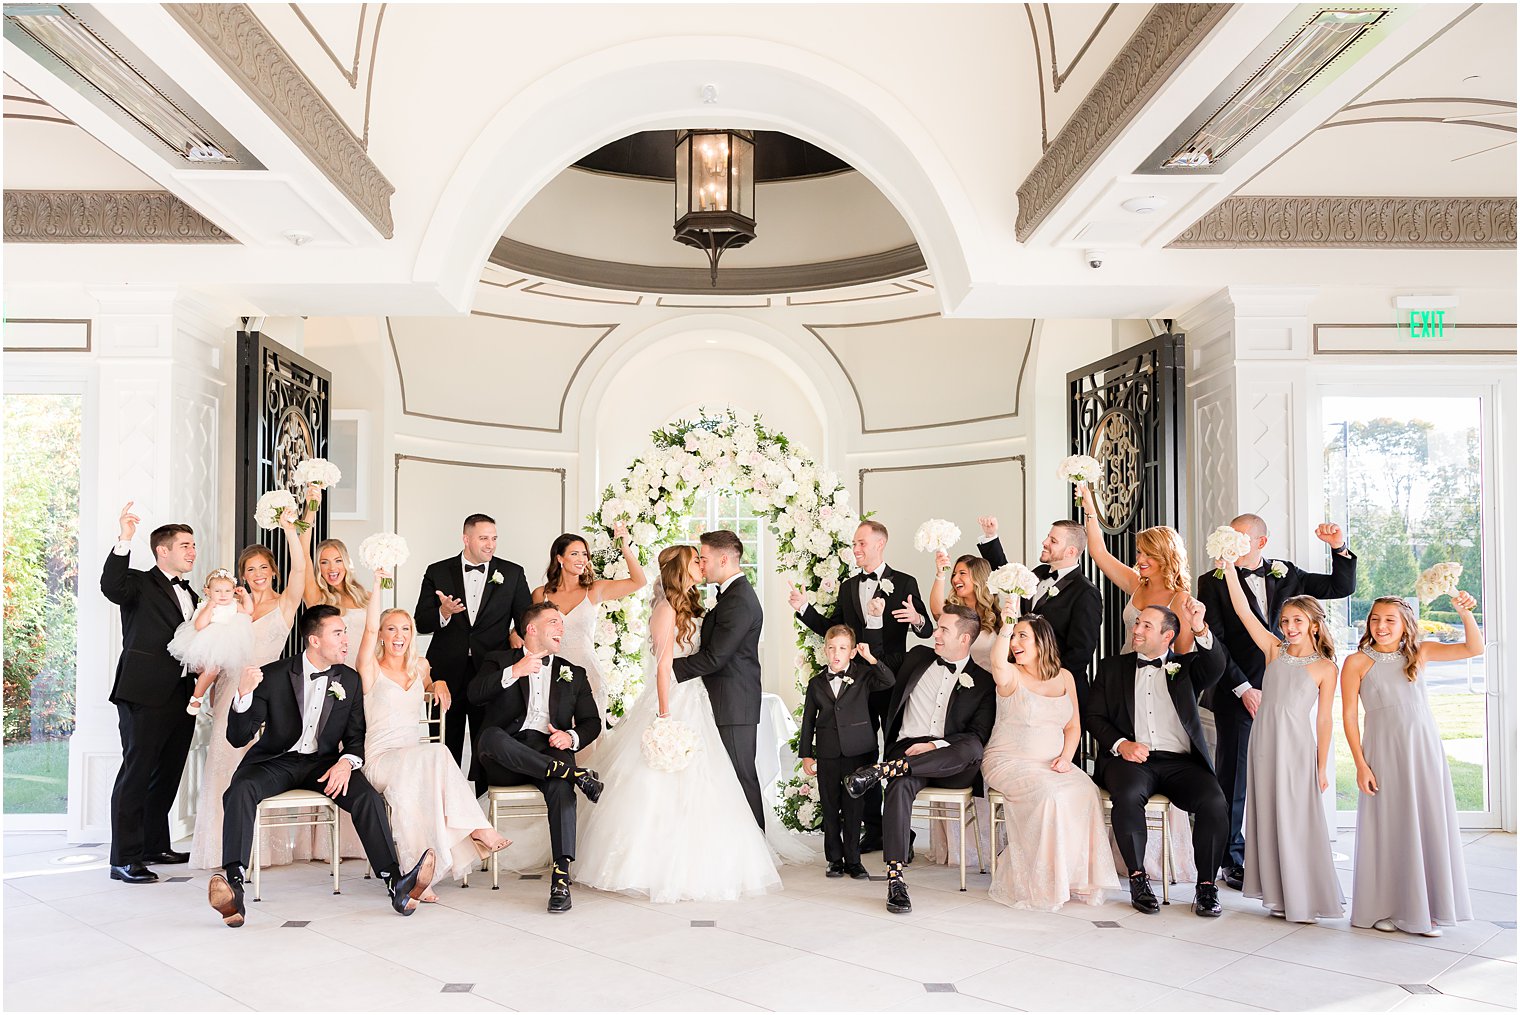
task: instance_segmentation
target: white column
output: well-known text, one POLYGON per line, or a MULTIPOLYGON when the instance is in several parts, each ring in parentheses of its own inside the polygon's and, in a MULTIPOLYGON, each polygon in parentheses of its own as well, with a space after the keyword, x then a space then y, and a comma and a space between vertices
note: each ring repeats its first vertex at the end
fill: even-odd
MULTIPOLYGON (((103 841, 109 837, 111 789, 121 756, 116 709, 108 700, 121 647, 119 611, 99 593, 99 571, 116 538, 118 513, 129 499, 142 520, 132 553, 133 567, 148 567, 152 561, 147 538, 153 527, 179 521, 194 527, 199 554, 192 581, 215 566, 231 566, 230 526, 222 518, 231 507, 231 476, 226 466, 232 432, 236 317, 210 309, 176 290, 122 286, 90 290, 99 307, 91 322, 96 361, 85 420, 81 509, 79 627, 75 731, 70 741, 69 837, 72 842, 103 841)), ((175 835, 187 834, 193 821, 194 792, 204 748, 194 752, 176 810, 175 835)))

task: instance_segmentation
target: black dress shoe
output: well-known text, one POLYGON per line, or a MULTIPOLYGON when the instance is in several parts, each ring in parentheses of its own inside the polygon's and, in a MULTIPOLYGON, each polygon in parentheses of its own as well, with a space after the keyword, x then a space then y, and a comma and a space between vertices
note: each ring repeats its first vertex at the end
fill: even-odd
POLYGON ((208 887, 208 901, 222 918, 225 925, 232 928, 241 927, 245 920, 244 889, 242 879, 235 877, 230 878, 219 873, 211 877, 208 887))
POLYGON ((826 877, 831 878, 840 878, 845 876, 845 866, 842 862, 836 861, 830 862, 826 873, 826 877))
POLYGON ((388 880, 387 887, 393 907, 400 915, 407 916, 414 912, 419 899, 425 894, 433 879, 436 867, 436 858, 433 849, 427 849, 423 853, 418 862, 411 870, 388 880))
POLYGON ((1160 906, 1152 889, 1147 874, 1142 873, 1129 876, 1132 907, 1143 913, 1150 914, 1160 913, 1160 906))
POLYGON ((186 852, 178 852, 170 850, 145 856, 143 864, 168 865, 185 864, 189 862, 190 854, 186 852))
POLYGON ((603 789, 603 785, 595 771, 585 770, 580 775, 575 777, 574 782, 588 800, 594 803, 598 801, 603 789))
POLYGON ((843 869, 843 873, 856 880, 868 880, 870 877, 869 873, 863 865, 857 862, 852 864, 845 865, 843 869))
POLYGON ((853 798, 859 799, 880 781, 880 774, 874 765, 868 765, 857 769, 845 778, 845 790, 853 798))
POLYGON ((1194 909, 1196 914, 1201 917, 1217 917, 1221 915, 1222 911, 1219 901, 1217 885, 1210 883, 1201 883, 1196 886, 1194 909))
POLYGON ((159 880, 157 874, 150 870, 141 862, 123 865, 111 865, 109 878, 131 884, 143 884, 154 883, 159 880))
POLYGON ((548 913, 561 913, 568 912, 572 906, 569 880, 556 878, 551 884, 547 909, 548 913))
POLYGON ((1242 865, 1225 865, 1221 870, 1221 879, 1226 886, 1234 890, 1239 891, 1243 889, 1244 870, 1242 865))
POLYGON ((868 834, 862 835, 859 841, 859 850, 862 854, 882 851, 883 847, 883 841, 879 834, 868 834))
POLYGON ((891 878, 888 883, 887 911, 894 914, 903 914, 910 913, 912 909, 907 886, 904 880, 900 878, 891 878))

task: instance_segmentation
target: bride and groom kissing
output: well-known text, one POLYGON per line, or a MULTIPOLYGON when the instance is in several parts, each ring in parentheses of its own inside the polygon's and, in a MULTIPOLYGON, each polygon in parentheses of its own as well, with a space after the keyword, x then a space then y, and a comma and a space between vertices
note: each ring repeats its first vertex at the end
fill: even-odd
POLYGON ((478 751, 482 772, 494 785, 530 781, 544 790, 549 816, 553 868, 549 912, 569 910, 572 863, 576 881, 598 889, 642 894, 657 902, 731 899, 778 889, 777 858, 806 862, 812 852, 775 827, 768 830, 756 766, 757 728, 761 713, 760 637, 764 615, 754 590, 742 573, 743 543, 731 530, 702 533, 699 547, 673 546, 660 553, 645 650, 645 685, 614 732, 595 750, 599 773, 576 763, 576 752, 586 750, 601 733, 601 724, 583 668, 556 658, 564 621, 549 603, 524 617, 524 648, 490 654, 471 686, 471 699, 487 711, 478 751), (680 722, 693 732, 698 748, 686 768, 674 772, 651 769, 642 756, 642 737, 657 722, 680 722), (597 806, 577 822, 573 785, 597 806), (702 586, 716 584, 719 598, 711 611, 703 608, 702 586), (525 690, 512 686, 525 677, 532 681, 525 690))

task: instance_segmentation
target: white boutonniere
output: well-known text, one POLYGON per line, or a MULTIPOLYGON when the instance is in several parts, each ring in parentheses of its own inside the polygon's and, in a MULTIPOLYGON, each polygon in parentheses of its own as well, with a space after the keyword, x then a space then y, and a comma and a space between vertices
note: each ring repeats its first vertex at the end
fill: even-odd
POLYGON ((895 591, 895 587, 892 581, 888 578, 884 578, 879 581, 878 590, 884 594, 890 596, 895 591))
POLYGON ((568 683, 573 681, 574 677, 574 671, 567 667, 563 667, 556 675, 556 680, 568 683))
POLYGON ((963 688, 971 689, 974 685, 974 682, 969 673, 962 671, 958 677, 958 684, 963 688))
POLYGON ((1180 664, 1176 662, 1167 662, 1163 667, 1164 671, 1169 679, 1176 676, 1181 668, 1180 664))
POLYGON ((504 575, 500 572, 493 572, 489 579, 489 583, 495 585, 499 585, 504 583, 504 575))
POLYGON ((338 701, 342 701, 346 700, 346 690, 341 684, 334 681, 330 682, 327 693, 338 701))
POLYGON ((841 685, 846 687, 852 685, 855 679, 847 675, 841 675, 839 678, 841 682, 841 685))
POLYGON ((1041 583, 1044 595, 1048 598, 1053 598, 1059 594, 1059 590, 1055 579, 1047 579, 1041 583))
POLYGON ((1272 561, 1269 567, 1268 572, 1269 576, 1275 579, 1283 579, 1287 574, 1287 570, 1284 564, 1280 561, 1272 561))

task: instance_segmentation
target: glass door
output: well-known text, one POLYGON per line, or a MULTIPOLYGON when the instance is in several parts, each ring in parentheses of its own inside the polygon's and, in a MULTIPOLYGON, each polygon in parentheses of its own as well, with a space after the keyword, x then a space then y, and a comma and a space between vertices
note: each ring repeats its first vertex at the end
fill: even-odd
MULTIPOLYGON (((1342 659, 1356 650, 1373 598, 1386 595, 1405 596, 1417 610, 1424 638, 1460 642, 1463 628, 1447 597, 1422 605, 1415 597, 1415 583, 1423 569, 1450 560, 1463 566, 1459 585, 1479 600, 1474 616, 1492 641, 1485 609, 1485 582, 1490 554, 1485 539, 1486 430, 1483 399, 1474 394, 1392 396, 1327 394, 1321 401, 1324 517, 1342 524, 1358 557, 1357 586, 1352 598, 1327 604, 1336 629, 1338 654, 1342 659)), ((1423 674, 1449 763, 1458 810, 1474 825, 1492 824, 1496 816, 1490 731, 1492 691, 1487 657, 1433 665, 1423 674)), ((1336 803, 1345 823, 1357 806, 1357 789, 1336 701, 1336 803)))

